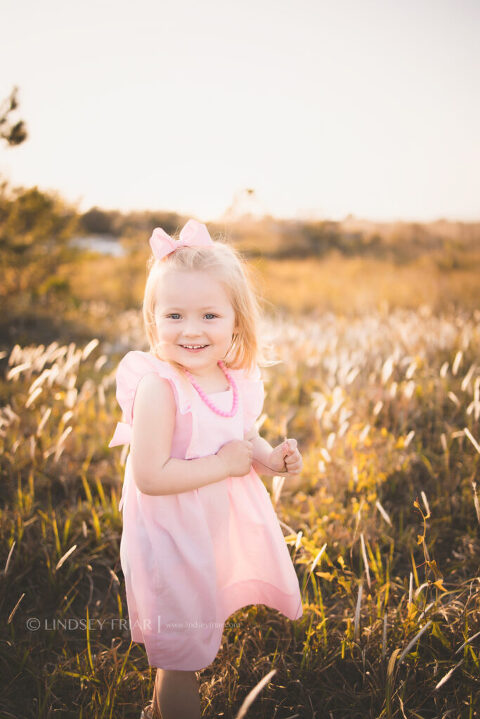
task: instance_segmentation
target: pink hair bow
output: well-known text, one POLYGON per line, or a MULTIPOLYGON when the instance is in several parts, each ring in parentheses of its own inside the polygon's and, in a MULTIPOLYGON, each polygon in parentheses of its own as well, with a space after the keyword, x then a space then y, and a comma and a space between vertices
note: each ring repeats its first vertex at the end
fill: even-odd
POLYGON ((187 246, 206 246, 214 244, 205 225, 190 218, 181 231, 179 240, 177 242, 161 228, 155 228, 149 241, 153 254, 157 259, 161 259, 180 247, 187 246))

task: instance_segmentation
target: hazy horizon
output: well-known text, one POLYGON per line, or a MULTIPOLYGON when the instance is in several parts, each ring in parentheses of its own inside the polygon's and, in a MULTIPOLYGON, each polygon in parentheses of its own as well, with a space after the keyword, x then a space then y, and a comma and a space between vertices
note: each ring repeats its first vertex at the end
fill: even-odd
POLYGON ((134 6, 124 0, 114 6, 88 0, 80 7, 54 0, 38 5, 31 0, 2 2, 2 23, 0 100, 6 98, 15 84, 19 87, 19 115, 26 123, 29 136, 23 146, 0 149, 0 172, 13 184, 57 190, 83 212, 96 205, 104 210, 177 212, 206 222, 219 220, 238 195, 238 206, 282 219, 344 219, 349 215, 374 222, 476 221, 480 219, 480 95, 480 2, 443 0, 340 2, 268 0, 231 5, 213 0, 198 5, 182 0, 163 2, 140 0, 134 6), (253 188, 253 196, 246 197, 244 188, 253 188))

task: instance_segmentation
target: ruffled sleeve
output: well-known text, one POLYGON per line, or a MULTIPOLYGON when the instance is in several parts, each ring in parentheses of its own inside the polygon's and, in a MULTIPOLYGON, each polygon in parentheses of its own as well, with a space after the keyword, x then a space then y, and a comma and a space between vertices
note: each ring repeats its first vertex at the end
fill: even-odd
POLYGON ((265 397, 264 385, 258 365, 257 364, 251 374, 246 374, 246 372, 242 372, 242 390, 244 431, 249 432, 254 426, 262 411, 265 397))
POLYGON ((123 412, 122 421, 118 422, 113 436, 108 446, 112 447, 123 444, 129 444, 131 440, 134 402, 139 381, 144 375, 152 372, 169 380, 173 388, 178 409, 182 414, 191 410, 191 400, 184 385, 174 367, 167 362, 160 360, 147 352, 139 351, 130 351, 120 360, 116 374, 116 398, 123 412))

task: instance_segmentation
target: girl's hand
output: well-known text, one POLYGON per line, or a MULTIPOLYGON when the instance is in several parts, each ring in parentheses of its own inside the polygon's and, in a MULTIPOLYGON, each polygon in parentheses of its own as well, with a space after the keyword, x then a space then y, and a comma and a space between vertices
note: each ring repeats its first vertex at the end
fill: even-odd
POLYGON ((231 440, 223 445, 216 454, 221 458, 225 465, 228 476, 244 476, 250 471, 253 457, 253 446, 251 441, 247 440, 231 440))
POLYGON ((281 444, 274 448, 269 457, 268 464, 272 470, 277 471, 279 474, 284 473, 294 476, 299 474, 303 465, 302 457, 297 447, 297 440, 293 438, 289 439, 285 439, 281 444))

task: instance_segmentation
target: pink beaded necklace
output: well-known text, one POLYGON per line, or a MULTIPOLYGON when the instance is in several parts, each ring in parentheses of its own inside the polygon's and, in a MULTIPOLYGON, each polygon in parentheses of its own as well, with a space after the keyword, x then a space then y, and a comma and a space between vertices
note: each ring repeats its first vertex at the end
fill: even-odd
MULTIPOLYGON (((223 361, 219 360, 217 364, 221 368, 229 383, 233 391, 233 400, 232 409, 228 412, 221 410, 214 405, 200 386, 196 382, 190 372, 184 368, 185 372, 202 399, 209 408, 217 414, 226 417, 231 417, 236 414, 238 407, 238 389, 233 377, 224 365, 223 361)), ((274 468, 272 468, 259 460, 256 460, 257 462, 279 474, 288 473, 287 465, 284 457, 284 470, 280 472, 274 468)), ((285 442, 287 441, 286 435, 284 438, 285 442)))
POLYGON ((227 369, 223 361, 219 360, 217 364, 221 369, 226 377, 233 392, 233 401, 231 410, 227 412, 216 407, 201 387, 197 384, 192 375, 186 368, 185 371, 201 398, 212 411, 221 416, 227 417, 231 417, 236 414, 238 407, 238 389, 233 377, 227 369))

